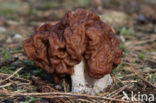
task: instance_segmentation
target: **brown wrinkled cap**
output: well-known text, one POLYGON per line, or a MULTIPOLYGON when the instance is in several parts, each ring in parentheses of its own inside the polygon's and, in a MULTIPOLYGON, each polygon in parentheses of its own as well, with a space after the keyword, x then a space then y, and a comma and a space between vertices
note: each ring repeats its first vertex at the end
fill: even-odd
POLYGON ((43 69, 49 73, 53 73, 55 82, 58 82, 60 78, 61 78, 68 75, 72 75, 73 71, 73 67, 81 61, 82 57, 86 60, 88 69, 88 72, 90 77, 98 79, 111 72, 113 67, 114 68, 120 63, 121 57, 122 52, 119 47, 119 42, 116 36, 110 27, 100 20, 99 16, 98 16, 94 13, 93 12, 81 9, 78 9, 74 12, 70 12, 66 13, 63 19, 54 25, 50 23, 47 23, 43 25, 36 29, 36 32, 29 39, 25 40, 23 44, 24 50, 27 55, 28 59, 32 60, 35 64, 43 69))

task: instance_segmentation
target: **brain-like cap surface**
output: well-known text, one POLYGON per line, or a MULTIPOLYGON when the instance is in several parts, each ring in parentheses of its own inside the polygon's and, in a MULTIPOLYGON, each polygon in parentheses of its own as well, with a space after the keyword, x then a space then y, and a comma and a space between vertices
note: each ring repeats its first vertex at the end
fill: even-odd
POLYGON ((30 60, 34 61, 35 64, 48 72, 49 73, 53 73, 55 82, 58 82, 59 79, 65 76, 70 75, 74 72, 73 69, 74 65, 79 64, 83 57, 85 59, 87 66, 88 73, 90 77, 98 79, 111 72, 113 67, 114 68, 120 63, 121 57, 122 52, 119 47, 119 42, 116 36, 110 27, 100 20, 99 16, 98 16, 94 13, 93 12, 81 9, 78 9, 74 12, 69 12, 65 14, 64 18, 54 25, 50 23, 47 23, 37 28, 36 32, 29 39, 25 40, 23 44, 24 50, 27 56, 30 60))

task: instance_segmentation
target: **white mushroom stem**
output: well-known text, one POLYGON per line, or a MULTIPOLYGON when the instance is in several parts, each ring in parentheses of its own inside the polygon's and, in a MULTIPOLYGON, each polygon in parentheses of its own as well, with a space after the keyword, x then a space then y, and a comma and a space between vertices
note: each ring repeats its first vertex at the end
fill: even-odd
POLYGON ((75 92, 86 93, 90 94, 92 90, 93 89, 88 86, 87 87, 87 83, 85 79, 85 74, 84 70, 85 66, 83 59, 81 62, 74 67, 74 73, 71 77, 72 83, 72 92, 75 92))
POLYGON ((110 74, 108 74, 106 75, 100 79, 95 80, 95 81, 92 94, 94 95, 95 94, 102 92, 104 92, 104 89, 108 87, 109 84, 110 86, 113 82, 110 74))
POLYGON ((94 95, 101 92, 104 92, 104 89, 108 87, 109 84, 110 86, 112 82, 113 82, 110 74, 105 75, 103 78, 99 79, 94 79, 89 77, 87 71, 85 69, 85 62, 83 59, 81 62, 74 67, 74 73, 71 77, 72 83, 72 92, 74 92, 85 93, 94 95))

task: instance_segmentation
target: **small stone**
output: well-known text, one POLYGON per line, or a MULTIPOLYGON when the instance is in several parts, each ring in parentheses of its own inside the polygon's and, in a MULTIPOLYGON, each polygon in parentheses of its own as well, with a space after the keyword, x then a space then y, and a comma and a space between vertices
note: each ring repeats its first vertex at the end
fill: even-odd
POLYGON ((152 20, 156 20, 156 14, 155 16, 156 7, 152 6, 145 5, 141 6, 141 12, 147 19, 152 20))
POLYGON ((20 24, 17 22, 12 20, 8 20, 7 23, 9 25, 14 26, 18 26, 20 24))
POLYGON ((118 11, 105 11, 105 13, 101 15, 100 16, 101 20, 102 20, 107 24, 115 28, 118 28, 123 26, 127 24, 128 24, 129 17, 126 13, 118 11))
POLYGON ((6 41, 4 42, 8 43, 11 43, 12 41, 11 37, 7 37, 6 41))
POLYGON ((55 85, 55 89, 60 90, 62 90, 62 87, 59 85, 55 85))
POLYGON ((141 14, 139 14, 137 18, 138 22, 141 23, 146 23, 147 21, 145 16, 141 14))
POLYGON ((15 34, 13 38, 13 40, 18 41, 20 41, 24 38, 19 34, 15 34))
POLYGON ((6 32, 6 29, 4 27, 0 27, 0 32, 6 32))

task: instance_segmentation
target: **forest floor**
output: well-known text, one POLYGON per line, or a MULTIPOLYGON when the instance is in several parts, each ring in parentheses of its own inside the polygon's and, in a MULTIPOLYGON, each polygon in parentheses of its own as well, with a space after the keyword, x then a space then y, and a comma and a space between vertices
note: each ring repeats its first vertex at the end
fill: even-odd
POLYGON ((77 1, 73 0, 59 0, 55 1, 49 0, 5 0, 0 0, 0 103, 56 103, 60 102, 69 103, 74 103, 79 102, 88 103, 97 102, 95 103, 106 102, 110 102, 114 103, 123 102, 135 102, 131 98, 133 92, 136 96, 138 102, 142 95, 146 95, 141 103, 146 103, 150 101, 156 101, 156 13, 156 1, 154 0, 110 0, 81 0, 77 1), (71 85, 69 77, 64 79, 58 84, 54 83, 51 75, 49 75, 41 69, 35 66, 32 62, 28 60, 24 52, 22 45, 23 40, 27 38, 34 32, 34 28, 46 22, 54 22, 61 19, 67 11, 71 10, 75 10, 77 8, 82 8, 86 9, 91 10, 97 13, 105 23, 111 26, 116 33, 120 41, 120 46, 123 51, 122 60, 121 64, 117 68, 113 70, 112 75, 114 81, 113 85, 109 86, 104 93, 100 93, 96 96, 93 96, 85 94, 79 94, 71 93, 71 85), (125 92, 129 98, 129 100, 121 100, 124 95, 125 92), (151 98, 153 94, 155 97, 154 99, 151 98))

